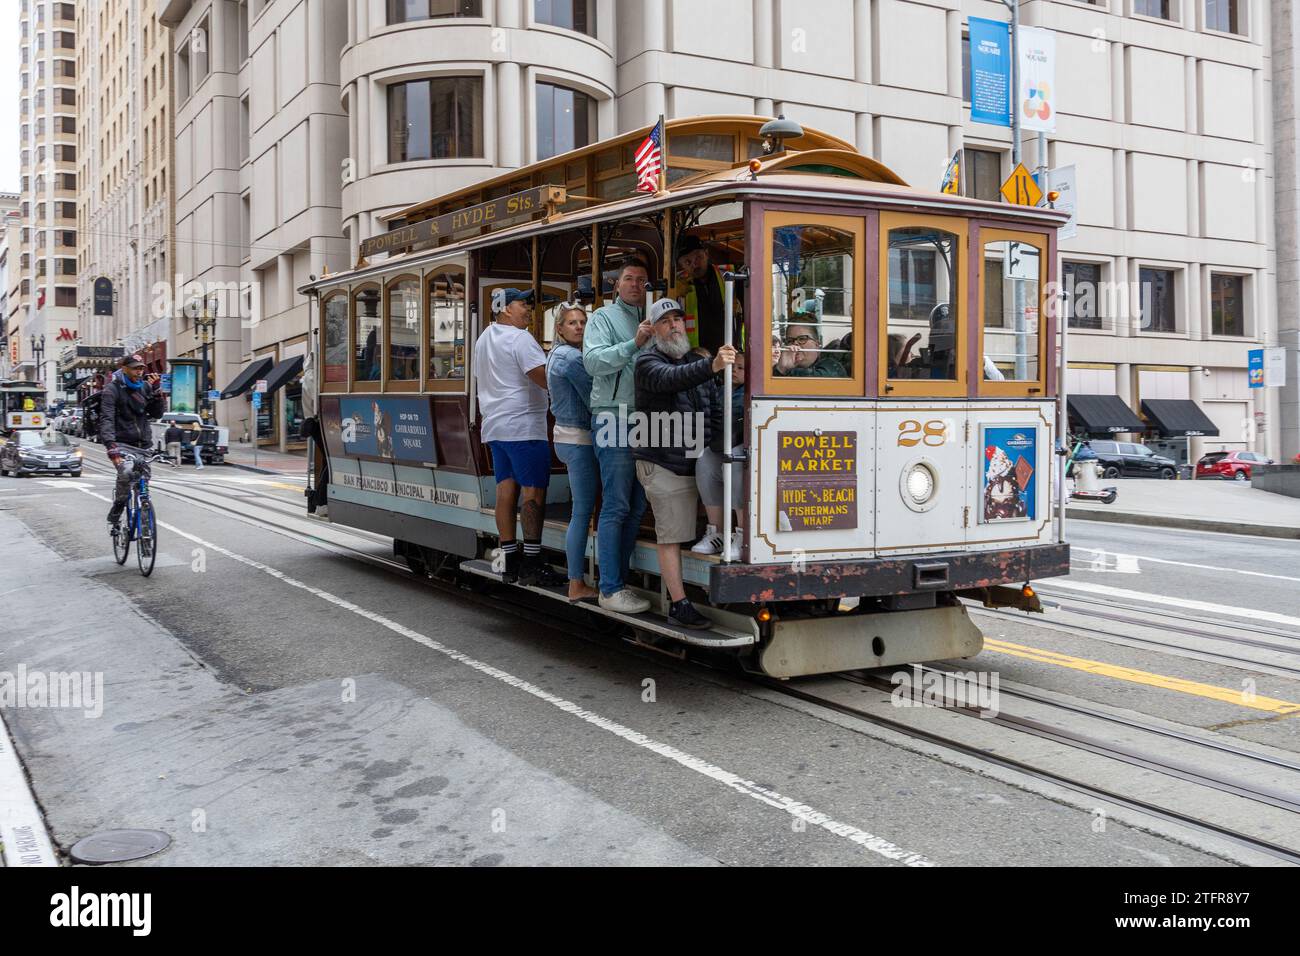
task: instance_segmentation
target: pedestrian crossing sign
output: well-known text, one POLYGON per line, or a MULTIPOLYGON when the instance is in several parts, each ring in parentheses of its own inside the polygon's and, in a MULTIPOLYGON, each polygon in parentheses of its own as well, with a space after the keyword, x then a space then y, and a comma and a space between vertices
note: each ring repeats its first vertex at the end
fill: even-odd
POLYGON ((1018 164, 1016 168, 1011 175, 1003 184, 1000 191, 1008 203, 1026 206, 1037 206, 1043 198, 1043 193, 1035 180, 1023 164, 1018 164))

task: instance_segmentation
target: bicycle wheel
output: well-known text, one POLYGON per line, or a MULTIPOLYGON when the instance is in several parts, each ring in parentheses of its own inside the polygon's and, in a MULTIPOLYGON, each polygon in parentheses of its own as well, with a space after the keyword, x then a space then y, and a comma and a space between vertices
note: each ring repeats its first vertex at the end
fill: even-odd
POLYGON ((133 526, 133 515, 132 510, 129 506, 118 520, 117 533, 112 536, 115 561, 120 565, 124 565, 129 555, 131 535, 130 533, 133 526))
POLYGON ((156 523, 151 501, 142 499, 139 506, 138 517, 137 559, 142 576, 148 577, 152 572, 156 558, 157 545, 156 532, 156 523))

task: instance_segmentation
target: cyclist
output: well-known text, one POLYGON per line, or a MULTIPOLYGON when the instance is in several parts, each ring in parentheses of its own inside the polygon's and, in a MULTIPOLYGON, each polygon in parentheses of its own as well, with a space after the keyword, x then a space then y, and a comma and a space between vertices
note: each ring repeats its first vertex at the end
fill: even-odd
POLYGON ((139 354, 130 354, 119 360, 119 367, 103 391, 100 408, 99 438, 117 472, 113 505, 107 517, 110 533, 115 530, 130 493, 131 476, 134 470, 134 460, 119 448, 118 443, 143 449, 152 444, 150 419, 160 417, 164 411, 164 398, 158 387, 158 375, 145 375, 145 362, 139 354))

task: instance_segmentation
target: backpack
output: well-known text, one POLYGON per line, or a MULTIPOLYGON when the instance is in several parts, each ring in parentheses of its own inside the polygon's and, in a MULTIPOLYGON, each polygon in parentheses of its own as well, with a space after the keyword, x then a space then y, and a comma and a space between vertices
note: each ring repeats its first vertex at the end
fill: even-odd
POLYGON ((83 422, 82 433, 85 437, 98 441, 100 409, 103 394, 101 390, 90 395, 82 404, 83 412, 83 422))

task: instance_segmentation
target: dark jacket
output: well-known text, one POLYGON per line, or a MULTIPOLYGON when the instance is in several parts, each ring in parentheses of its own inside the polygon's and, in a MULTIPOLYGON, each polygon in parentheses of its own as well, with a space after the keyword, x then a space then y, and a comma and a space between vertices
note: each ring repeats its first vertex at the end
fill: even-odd
POLYGON ((165 435, 165 443, 170 444, 174 443, 181 444, 186 442, 186 432, 177 425, 173 424, 167 428, 165 435))
MULTIPOLYGON (((718 374, 711 399, 708 443, 711 450, 720 455, 731 451, 724 448, 724 430, 723 426, 724 404, 724 387, 721 375, 718 374)), ((744 385, 733 385, 732 412, 732 427, 731 438, 733 447, 745 444, 744 421, 745 412, 744 395, 744 385)))
POLYGON ((708 442, 708 427, 716 384, 711 359, 689 353, 679 360, 672 359, 652 345, 638 356, 635 367, 635 395, 637 418, 629 423, 629 443, 634 458, 655 463, 679 475, 693 475, 698 457, 687 456, 688 448, 700 453, 708 442), (663 413, 681 413, 676 420, 663 417, 663 413), (634 430, 639 419, 641 435, 634 430))
POLYGON ((106 446, 119 443, 139 448, 148 448, 152 443, 150 419, 160 417, 164 411, 164 397, 155 387, 144 381, 140 389, 131 389, 124 383, 124 375, 116 372, 109 384, 104 388, 100 404, 99 441, 106 446))

